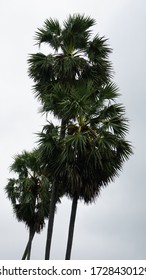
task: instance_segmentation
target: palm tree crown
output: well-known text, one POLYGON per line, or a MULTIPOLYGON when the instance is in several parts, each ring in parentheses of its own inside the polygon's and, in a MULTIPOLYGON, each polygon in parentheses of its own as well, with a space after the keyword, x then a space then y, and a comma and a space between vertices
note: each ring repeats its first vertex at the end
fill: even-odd
POLYGON ((96 97, 93 105, 92 105, 90 96, 95 89, 90 82, 90 86, 86 84, 86 90, 85 86, 80 89, 65 102, 63 101, 64 115, 69 117, 70 120, 67 125, 65 137, 60 140, 58 136, 59 132, 59 128, 56 128, 56 136, 54 135, 55 144, 54 149, 50 148, 50 137, 48 140, 48 134, 51 130, 49 125, 47 131, 40 134, 41 150, 46 167, 51 174, 57 178, 58 183, 62 182, 62 188, 65 187, 66 193, 73 197, 75 194, 86 202, 92 202, 99 193, 102 186, 106 186, 109 182, 113 181, 115 177, 121 169, 124 161, 126 161, 132 152, 131 144, 125 139, 126 134, 128 131, 128 122, 124 115, 125 115, 125 109, 121 104, 117 104, 115 100, 119 95, 117 87, 112 83, 100 88, 96 97), (85 91, 87 95, 82 95, 82 91, 85 91))
POLYGON ((45 43, 53 49, 54 53, 46 55, 41 53, 32 54, 28 60, 29 68, 29 76, 35 81, 34 90, 36 95, 42 103, 43 107, 43 111, 52 111, 54 115, 63 120, 63 116, 60 111, 60 101, 68 98, 82 80, 91 80, 99 86, 106 83, 110 80, 112 74, 111 71, 111 65, 108 58, 111 51, 107 44, 107 40, 103 37, 96 35, 93 39, 90 28, 95 24, 95 21, 89 17, 78 15, 68 16, 68 19, 63 24, 62 28, 57 20, 47 19, 44 24, 44 27, 36 32, 36 41, 39 46, 43 43, 45 43))

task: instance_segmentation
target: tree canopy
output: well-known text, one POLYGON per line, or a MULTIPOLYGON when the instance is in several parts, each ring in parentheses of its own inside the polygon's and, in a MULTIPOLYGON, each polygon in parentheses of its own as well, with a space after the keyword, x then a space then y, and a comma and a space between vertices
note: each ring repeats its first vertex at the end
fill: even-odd
MULTIPOLYGON (((45 259, 49 259, 53 229, 54 217, 56 205, 59 197, 66 195, 72 199, 72 207, 66 255, 66 259, 70 259, 77 206, 78 200, 82 200, 87 204, 93 202, 98 196, 102 188, 106 186, 111 182, 115 180, 122 168, 124 163, 132 153, 132 148, 131 143, 127 140, 128 126, 128 121, 125 115, 125 109, 123 105, 118 102, 119 90, 113 80, 113 71, 109 57, 112 50, 109 46, 107 39, 99 34, 93 35, 92 29, 96 22, 93 18, 83 15, 75 14, 69 16, 62 24, 56 19, 46 19, 42 28, 38 28, 35 37, 35 41, 38 46, 39 51, 43 43, 48 46, 48 53, 45 54, 40 51, 35 54, 30 54, 28 60, 28 75, 33 81, 33 92, 41 104, 41 112, 46 114, 53 113, 53 116, 58 119, 60 124, 57 126, 50 122, 46 124, 38 135, 37 162, 31 159, 31 165, 29 159, 26 163, 26 168, 17 161, 11 168, 19 174, 18 182, 9 181, 8 185, 16 186, 16 194, 18 187, 19 196, 16 198, 22 203, 22 188, 29 185, 30 191, 26 188, 25 195, 26 195, 25 202, 29 203, 30 209, 33 205, 35 223, 37 220, 35 207, 40 208, 40 198, 42 201, 42 205, 46 205, 44 200, 47 199, 47 212, 43 211, 43 217, 49 216, 45 259), (45 182, 46 189, 40 194, 41 185, 45 182), (33 194, 36 200, 39 194, 39 207, 34 202, 33 194), (30 168, 34 172, 30 176, 30 168), (51 205, 48 212, 48 204, 51 205), (43 192, 44 197, 41 196, 43 192)), ((16 200, 15 195, 10 193, 9 198, 13 199, 12 203, 18 217, 19 218, 18 212, 15 208, 16 200)), ((27 223, 23 213, 22 219, 27 223)))

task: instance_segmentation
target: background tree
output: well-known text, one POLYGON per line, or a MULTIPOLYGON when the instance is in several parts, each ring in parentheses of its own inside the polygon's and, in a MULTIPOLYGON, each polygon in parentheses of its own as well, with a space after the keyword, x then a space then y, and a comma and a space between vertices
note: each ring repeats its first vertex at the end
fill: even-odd
POLYGON ((27 152, 25 151, 15 156, 13 164, 11 166, 11 171, 15 172, 18 178, 9 179, 6 187, 5 188, 7 195, 11 202, 13 207, 14 212, 18 221, 23 221, 29 230, 29 238, 22 259, 30 259, 32 241, 34 237, 35 233, 39 233, 43 228, 45 224, 45 220, 49 215, 49 211, 50 195, 51 187, 49 179, 44 175, 41 168, 40 163, 38 163, 37 155, 37 151, 35 150, 32 152, 27 152))
MULTIPOLYGON (((34 88, 35 96, 42 102, 42 112, 51 112, 61 121, 60 138, 64 138, 67 132, 67 126, 70 121, 71 120, 78 117, 71 111, 67 112, 64 107, 64 103, 68 102, 68 98, 75 95, 79 88, 82 89, 82 81, 88 85, 90 81, 97 87, 103 86, 109 82, 112 75, 111 66, 108 57, 111 51, 107 44, 107 40, 105 38, 98 35, 92 38, 91 27, 95 25, 95 20, 89 17, 77 14, 78 15, 69 16, 66 21, 63 22, 63 26, 61 26, 58 20, 48 19, 44 22, 44 27, 39 29, 36 33, 36 40, 39 46, 43 43, 45 43, 52 48, 53 54, 46 55, 40 52, 35 54, 30 55, 28 62, 29 64, 29 75, 34 81, 34 88)), ((47 242, 45 259, 49 259, 52 234, 54 217, 55 203, 53 203, 57 190, 57 183, 53 184, 50 208, 50 216, 48 230, 47 242)), ((94 105, 95 98, 94 94, 90 94, 90 99, 94 105)), ((86 92, 81 91, 84 96, 86 92)))

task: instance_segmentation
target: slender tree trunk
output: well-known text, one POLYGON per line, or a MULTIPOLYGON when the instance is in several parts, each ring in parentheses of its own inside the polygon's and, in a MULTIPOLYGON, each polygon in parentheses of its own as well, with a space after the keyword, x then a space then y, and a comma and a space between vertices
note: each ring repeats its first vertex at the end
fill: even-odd
POLYGON ((29 232, 29 239, 25 249, 24 253, 22 257, 22 260, 26 260, 24 259, 30 260, 31 248, 33 239, 35 234, 35 230, 34 229, 30 229, 29 232))
MULTIPOLYGON (((53 186, 52 187, 51 199, 50 203, 49 218, 48 224, 47 237, 46 245, 45 256, 45 260, 49 260, 50 258, 51 242, 52 242, 53 228, 54 224, 55 208, 57 199, 57 195, 58 189, 57 182, 54 182, 53 186)), ((60 139, 64 138, 65 136, 66 120, 63 119, 61 123, 60 139)))
POLYGON ((67 122, 65 119, 62 119, 61 124, 60 138, 61 139, 63 139, 65 137, 65 133, 67 122))
POLYGON ((70 219, 69 230, 68 235, 68 239, 66 253, 65 260, 70 260, 71 254, 72 245, 73 241, 74 228, 75 224, 76 213, 77 209, 78 197, 75 195, 72 202, 72 206, 70 219))
POLYGON ((49 260, 50 258, 51 243, 52 239, 53 229, 54 222, 55 210, 56 201, 57 191, 57 185, 54 181, 54 183, 52 187, 51 199, 50 204, 49 216, 48 225, 47 236, 46 247, 45 256, 45 260, 49 260))
POLYGON ((27 255, 28 249, 28 247, 29 241, 28 241, 24 252, 22 258, 22 260, 25 260, 27 255))

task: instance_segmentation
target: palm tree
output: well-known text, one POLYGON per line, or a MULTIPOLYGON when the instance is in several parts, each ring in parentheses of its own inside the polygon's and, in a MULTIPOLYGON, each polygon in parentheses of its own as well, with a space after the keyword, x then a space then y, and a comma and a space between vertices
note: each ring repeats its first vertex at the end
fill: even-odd
POLYGON ((35 233, 39 233, 43 228, 45 224, 45 219, 48 218, 49 213, 50 193, 50 183, 47 177, 43 173, 39 162, 37 158, 37 151, 35 150, 29 153, 25 151, 15 156, 14 161, 10 169, 17 174, 17 178, 9 179, 7 184, 5 188, 7 195, 11 202, 13 207, 14 212, 18 221, 23 221, 26 225, 29 230, 29 237, 22 259, 30 259, 32 241, 34 237, 35 233))
MULTIPOLYGON (((70 97, 75 95, 78 88, 82 88, 82 81, 88 84, 94 81, 94 85, 97 87, 103 86, 109 82, 112 76, 111 65, 108 58, 111 50, 107 44, 107 40, 103 37, 98 36, 92 37, 91 29, 95 24, 95 20, 89 17, 77 14, 69 17, 63 23, 62 27, 57 19, 53 20, 52 18, 46 20, 43 28, 38 29, 36 33, 36 40, 39 47, 43 42, 53 49, 53 54, 46 55, 40 52, 35 54, 31 54, 28 60, 29 68, 29 75, 34 81, 34 87, 35 96, 41 101, 42 107, 42 111, 47 113, 51 112, 61 121, 60 136, 60 140, 65 137, 69 121, 76 117, 73 112, 64 110, 64 106, 70 97)), ((50 209, 50 214, 45 259, 49 259, 54 217, 55 203, 53 202, 57 192, 57 183, 53 183, 50 209)), ((90 98, 94 104, 95 97, 94 95, 90 95, 90 98)), ((87 93, 82 91, 83 95, 87 93)))
POLYGON ((56 202, 60 202, 60 198, 64 195, 64 191, 62 187, 60 187, 60 182, 57 180, 52 172, 52 168, 54 165, 55 158, 57 158, 58 154, 59 152, 60 154, 60 148, 61 148, 59 144, 61 138, 60 136, 60 132, 59 127, 55 126, 51 123, 48 123, 48 124, 44 126, 41 133, 38 133, 39 139, 38 155, 39 159, 42 163, 42 166, 45 173, 49 178, 52 183, 52 188, 51 199, 50 203, 49 216, 47 240, 45 257, 47 260, 47 256, 48 252, 50 255, 50 250, 52 234, 53 229, 54 215, 54 211, 56 207, 56 202))
POLYGON ((68 123, 66 134, 67 135, 58 142, 60 150, 58 150, 55 157, 50 158, 49 168, 59 182, 67 195, 73 199, 67 247, 66 254, 66 259, 70 259, 71 253, 75 220, 78 200, 81 199, 87 204, 93 202, 99 194, 102 187, 106 186, 118 176, 125 160, 127 160, 132 153, 132 148, 129 142, 125 138, 126 134, 128 131, 128 122, 125 116, 125 108, 120 104, 115 103, 118 96, 118 88, 112 83, 101 87, 97 90, 94 85, 95 84, 82 84, 82 89, 79 87, 75 95, 71 95, 65 103, 64 101, 64 113, 66 112, 71 115, 74 113, 74 117, 68 123), (94 103, 92 102, 90 97, 94 92, 96 96, 94 103), (86 92, 86 95, 82 96, 82 90, 86 92))

